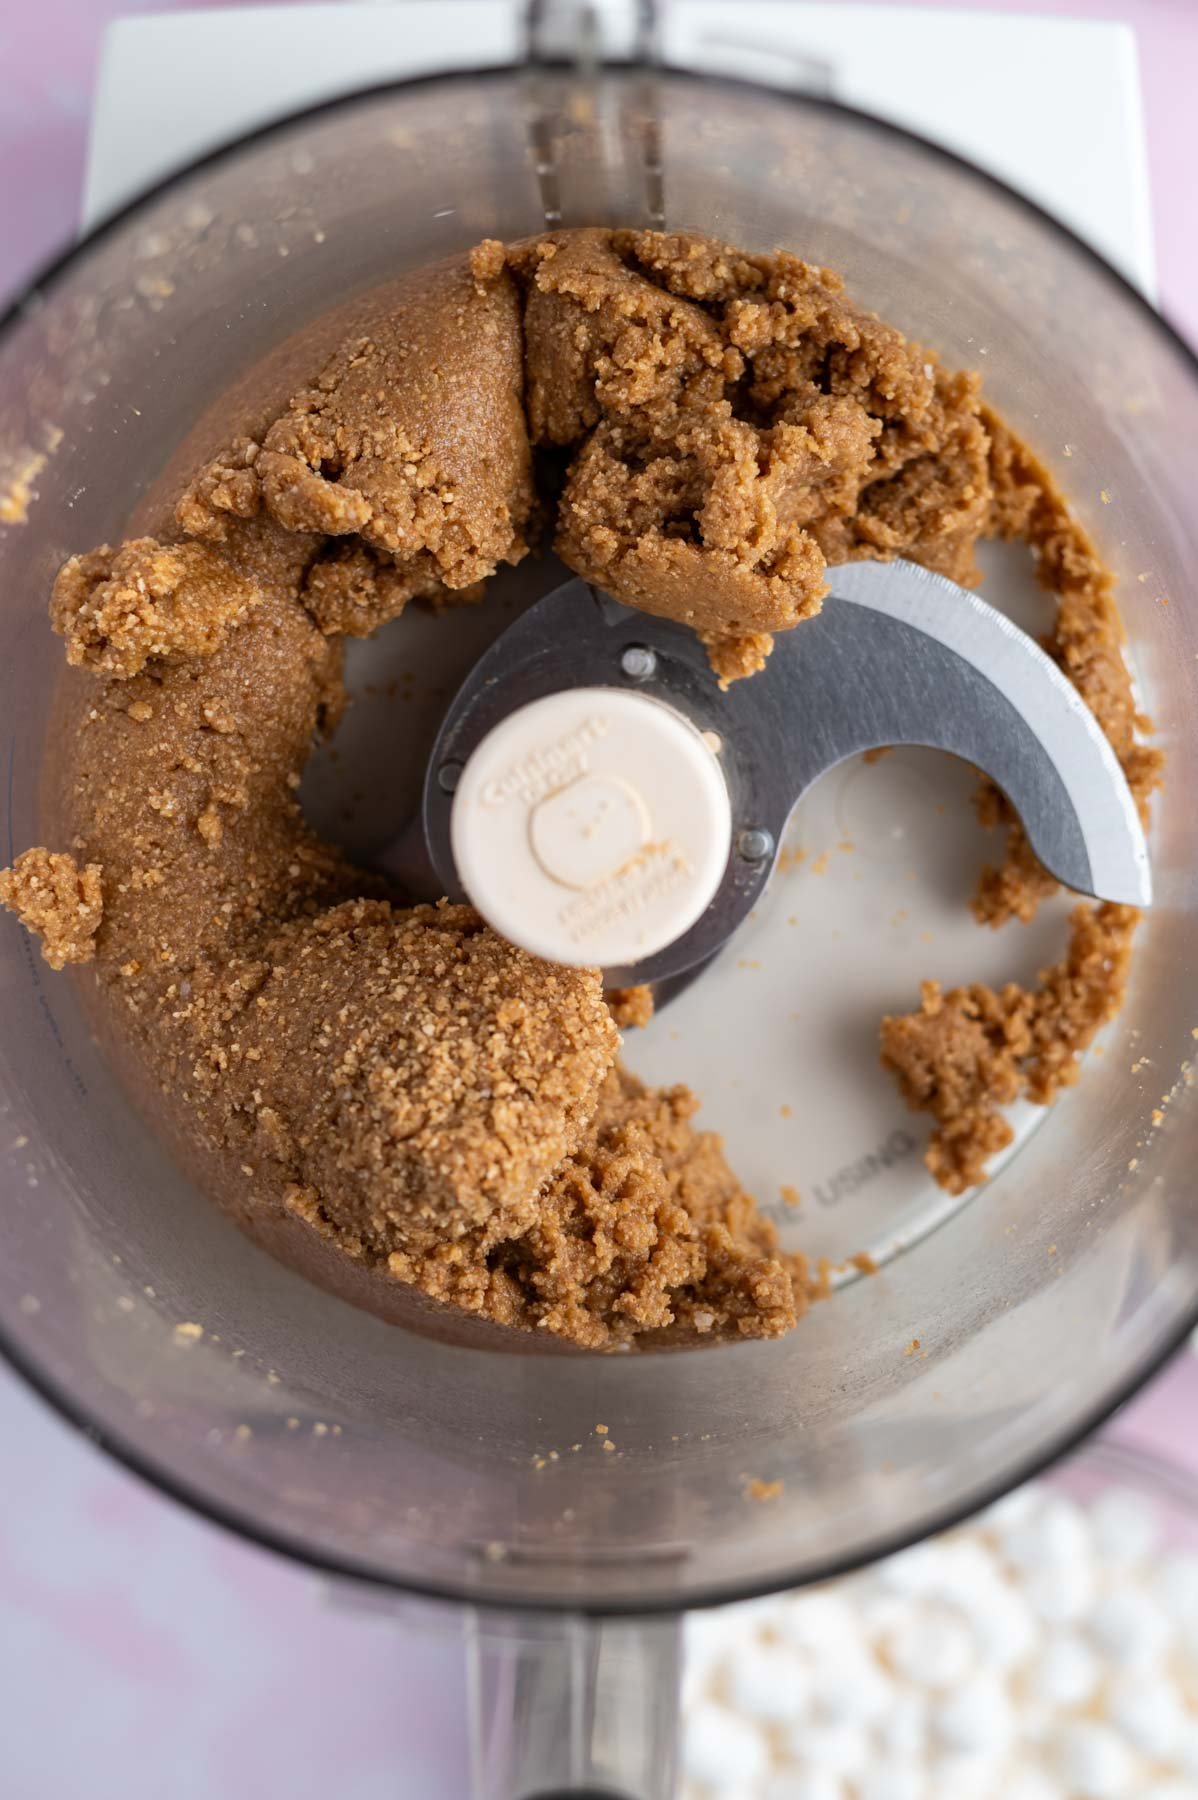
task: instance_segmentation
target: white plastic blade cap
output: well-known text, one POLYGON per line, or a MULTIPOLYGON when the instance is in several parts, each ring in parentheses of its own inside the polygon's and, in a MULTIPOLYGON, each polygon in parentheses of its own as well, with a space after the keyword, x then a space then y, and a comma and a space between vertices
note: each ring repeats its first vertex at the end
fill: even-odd
POLYGON ((620 968, 651 956, 685 933, 711 903, 727 866, 731 841, 731 807, 717 756, 694 727, 674 709, 644 694, 592 686, 552 694, 508 714, 478 745, 464 767, 455 791, 451 820, 453 854, 462 886, 480 913, 499 934, 547 961, 620 968))

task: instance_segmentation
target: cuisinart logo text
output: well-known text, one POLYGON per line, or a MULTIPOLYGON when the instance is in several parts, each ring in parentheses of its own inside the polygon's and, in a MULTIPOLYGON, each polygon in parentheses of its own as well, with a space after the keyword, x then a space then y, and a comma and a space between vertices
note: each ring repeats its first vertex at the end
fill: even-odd
POLYGON ((480 792, 481 805, 497 808, 516 798, 530 808, 551 793, 575 780, 589 769, 588 748, 606 736, 610 728, 608 720, 601 716, 593 716, 584 720, 577 728, 551 743, 544 745, 484 784, 480 792))
POLYGON ((573 942, 581 945, 620 922, 637 916, 658 900, 688 882, 693 872, 691 864, 679 846, 671 842, 648 844, 612 876, 562 908, 557 915, 573 942))

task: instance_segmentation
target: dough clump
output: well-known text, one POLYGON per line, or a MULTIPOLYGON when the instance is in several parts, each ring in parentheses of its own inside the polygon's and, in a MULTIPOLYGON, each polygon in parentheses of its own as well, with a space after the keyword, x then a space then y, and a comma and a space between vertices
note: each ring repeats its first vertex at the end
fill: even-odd
POLYGON ((988 1159, 1012 1142, 1013 1130, 999 1109, 1022 1096, 1043 1106, 1080 1077, 1080 1055, 1122 1004, 1137 914, 1133 908, 1108 903, 1082 906, 1074 911, 1065 958, 1042 972, 1033 989, 1012 983, 999 990, 977 983, 943 992, 935 981, 924 982, 919 1011, 883 1020, 883 1063, 894 1075, 911 1108, 929 1112, 937 1122, 925 1160, 940 1185, 957 1194, 983 1179, 988 1159))
MULTIPOLYGON (((737 679, 763 667, 771 635, 817 612, 824 592, 826 556, 864 543, 886 551, 917 534, 909 514, 930 512, 931 494, 862 508, 864 491, 925 455, 941 456, 935 554, 959 576, 971 572, 967 520, 985 509, 984 493, 957 498, 957 439, 969 435, 973 389, 948 377, 940 394, 924 351, 847 300, 838 276, 788 255, 752 256, 692 234, 589 230, 552 233, 508 252, 523 289, 529 427, 534 444, 574 449, 558 510, 555 549, 573 568, 631 605, 692 625, 702 636, 721 679, 737 679), (942 514, 956 501, 963 518, 948 527, 942 514)), ((984 439, 978 427, 973 453, 984 467, 984 439)))
POLYGON ((103 907, 101 866, 91 862, 81 868, 70 854, 49 852, 39 846, 21 854, 10 869, 0 871, 0 902, 12 910, 27 929, 41 937, 43 958, 52 969, 60 970, 68 963, 89 963, 95 955, 95 937, 101 921, 103 907))
POLYGON ((68 560, 54 584, 51 612, 53 628, 66 639, 68 662, 124 679, 140 673, 149 661, 184 661, 212 654, 247 616, 262 596, 254 584, 227 559, 199 543, 163 545, 152 539, 134 539, 114 550, 109 545, 68 560))

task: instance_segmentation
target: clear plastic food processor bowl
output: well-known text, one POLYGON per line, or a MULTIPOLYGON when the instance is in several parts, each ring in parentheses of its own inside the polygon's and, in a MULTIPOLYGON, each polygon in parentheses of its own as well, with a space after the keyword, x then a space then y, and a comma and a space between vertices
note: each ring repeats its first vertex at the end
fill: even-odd
MULTIPOLYGON (((180 1175, 104 1064, 69 978, 51 975, 12 919, 0 920, 0 1329, 11 1357, 63 1411, 154 1481, 214 1518, 320 1567, 481 1607, 479 1708, 523 1720, 524 1750, 498 1726, 480 1763, 480 1792, 530 1793, 532 1719, 545 1695, 572 1696, 571 1726, 544 1736, 539 1789, 573 1780, 639 1795, 669 1792, 671 1626, 585 1624, 579 1616, 653 1614, 825 1577, 942 1526, 1052 1459, 1140 1383, 1198 1317, 1195 1097, 1190 1069, 1198 1054, 1198 623, 1189 576, 1198 562, 1198 378, 1192 356, 1120 278, 1047 218, 987 178, 905 134, 835 106, 712 78, 611 69, 576 94, 567 78, 502 71, 416 82, 339 103, 260 134, 174 179, 72 252, 9 315, 0 338, 2 858, 48 838, 41 786, 62 649, 45 622, 51 577, 67 554, 119 537, 203 413, 313 318, 401 270, 544 225, 548 167, 566 223, 668 221, 762 250, 781 244, 842 271, 854 295, 962 366, 983 366, 990 400, 1050 461, 1116 569, 1143 700, 1170 760, 1152 834, 1156 905, 1140 931, 1128 1003, 1083 1078, 973 1199, 944 1205, 922 1169, 923 1122, 905 1114, 875 1062, 878 1014, 912 1005, 918 977, 1022 976, 1058 952, 1060 915, 987 935, 964 912, 983 844, 970 818, 967 775, 919 752, 848 770, 806 802, 770 903, 723 959, 626 1051, 639 1074, 696 1084, 740 1174, 803 1247, 838 1258, 874 1246, 882 1272, 849 1282, 784 1340, 682 1355, 509 1354, 406 1333, 319 1292, 254 1248, 180 1175), (785 1184, 804 1196, 793 1225, 778 1195, 785 1184), (767 1502, 745 1498, 753 1481, 783 1484, 767 1502)), ((450 659, 463 671, 495 627, 484 606, 445 627, 412 615, 350 662, 364 698, 345 729, 344 758, 372 771, 365 809, 340 834, 369 850, 403 819, 450 659), (369 672, 412 667, 417 700, 402 709, 364 693, 369 672)), ((307 784, 314 817, 336 820, 340 772, 322 761, 307 784)), ((513 592, 558 579, 545 566, 513 576, 513 592)), ((1047 622, 1047 599, 1032 599, 1021 623, 1047 622)))

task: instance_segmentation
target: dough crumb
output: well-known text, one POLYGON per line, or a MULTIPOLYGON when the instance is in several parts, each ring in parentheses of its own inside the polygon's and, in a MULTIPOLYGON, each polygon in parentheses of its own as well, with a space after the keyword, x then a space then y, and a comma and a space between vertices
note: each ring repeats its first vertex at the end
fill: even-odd
POLYGON ((30 504, 38 497, 34 484, 47 465, 47 455, 27 445, 20 445, 15 451, 0 459, 0 525, 13 526, 28 524, 30 504))
POLYGON ((772 1501, 780 1497, 784 1491, 784 1482, 780 1479, 769 1481, 753 1476, 746 1481, 743 1492, 746 1500, 760 1503, 772 1501))
POLYGON ((734 681, 750 677, 763 669, 774 646, 774 637, 767 633, 750 633, 738 636, 725 636, 710 632, 698 634, 707 652, 709 664, 716 676, 721 691, 725 692, 734 681))
POLYGON ((625 988, 610 989, 605 992, 605 999, 615 1023, 620 1030, 647 1027, 654 1015, 654 1000, 652 988, 645 983, 625 988))
POLYGON ((24 926, 42 939, 42 957, 52 969, 61 970, 67 963, 80 964, 91 962, 95 953, 95 936, 102 918, 102 867, 95 862, 80 867, 72 856, 37 847, 20 854, 10 869, 0 871, 0 902, 16 914, 24 926))
POLYGON ((500 240, 486 239, 472 249, 469 255, 470 268, 477 282, 483 284, 499 279, 506 265, 507 253, 505 244, 500 240))

